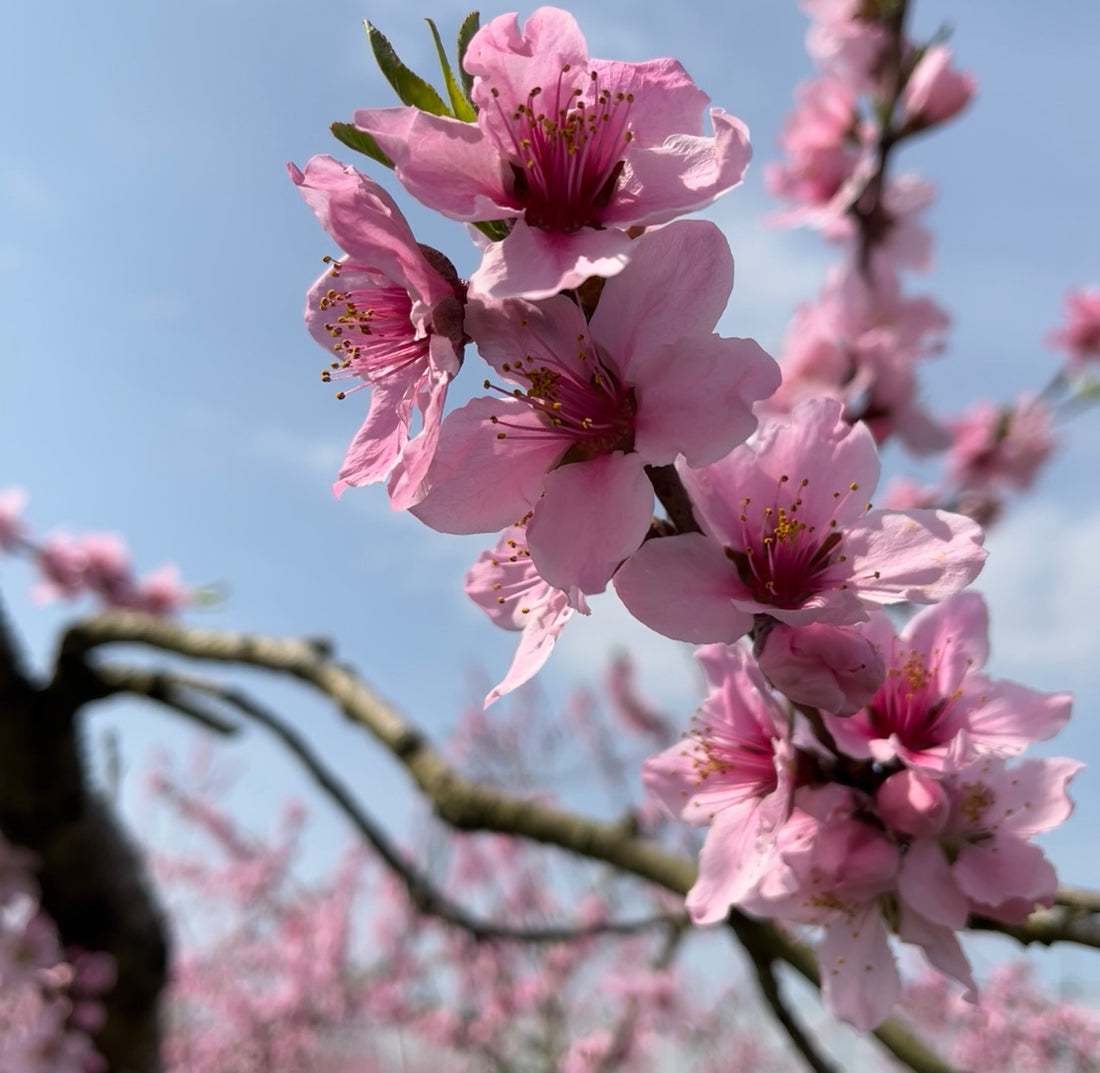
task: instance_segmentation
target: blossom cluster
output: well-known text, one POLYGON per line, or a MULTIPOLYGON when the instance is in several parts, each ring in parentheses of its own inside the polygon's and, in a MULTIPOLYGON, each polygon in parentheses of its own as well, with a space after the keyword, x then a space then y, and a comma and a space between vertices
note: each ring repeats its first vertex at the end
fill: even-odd
POLYGON ((129 552, 122 538, 113 533, 88 533, 75 536, 59 531, 36 540, 22 515, 27 496, 22 488, 0 489, 0 551, 31 558, 39 577, 33 596, 42 603, 57 599, 74 600, 87 593, 104 606, 164 615, 172 614, 195 601, 196 593, 181 582, 177 566, 165 563, 139 579, 134 573, 129 552))
MULTIPOLYGON (((932 242, 919 216, 933 196, 928 183, 888 172, 891 147, 958 115, 975 89, 943 45, 908 42, 888 5, 814 1, 810 43, 822 76, 799 93, 800 110, 783 135, 789 160, 769 173, 773 191, 796 204, 784 220, 815 226, 846 251, 820 297, 795 316, 780 367, 756 342, 715 332, 733 286, 733 255, 717 226, 682 218, 738 185, 751 157, 745 123, 712 107, 677 61, 630 63, 592 59, 572 15, 553 8, 495 18, 470 36, 461 56, 461 85, 443 60, 450 105, 403 68, 390 79, 405 104, 357 111, 343 138, 391 167, 402 187, 425 205, 467 225, 481 252, 480 266, 464 281, 442 253, 418 244, 390 194, 358 170, 318 156, 290 176, 341 251, 307 294, 306 326, 331 355, 322 378, 370 387, 370 408, 338 475, 336 490, 385 480, 391 503, 444 534, 500 533, 466 576, 466 591, 496 624, 522 633, 515 660, 486 705, 538 672, 570 619, 610 585, 635 618, 672 639, 697 643, 711 691, 689 738, 646 765, 646 782, 682 819, 710 827, 688 906, 697 923, 719 922, 731 908, 820 927, 825 1000, 838 1015, 865 1029, 884 1019, 900 992, 887 934, 920 946, 937 967, 974 988, 956 933, 973 913, 1014 924, 1054 897, 1054 872, 1029 840, 1069 815, 1065 786, 1080 765, 1061 759, 1008 764, 1005 760, 1064 724, 1070 701, 984 678, 985 604, 967 589, 984 564, 982 521, 996 511, 926 497, 875 509, 880 444, 894 435, 915 452, 946 448, 960 487, 1000 479, 1026 487, 1052 447, 1042 402, 943 425, 918 403, 916 364, 940 351, 948 317, 930 298, 907 296, 900 272, 929 266, 932 242), (448 384, 468 366, 467 344, 478 350, 484 394, 447 413, 448 384), (884 605, 933 605, 896 635, 884 605)), ((1093 346, 1086 300, 1060 343, 1079 356, 1093 346)))

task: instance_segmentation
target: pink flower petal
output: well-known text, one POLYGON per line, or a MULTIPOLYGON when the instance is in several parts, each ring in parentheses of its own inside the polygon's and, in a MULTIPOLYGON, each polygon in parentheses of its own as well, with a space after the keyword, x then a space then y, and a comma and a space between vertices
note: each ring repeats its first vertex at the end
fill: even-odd
POLYGON ((552 586, 569 591, 574 585, 587 594, 602 592, 618 565, 640 546, 651 521, 653 506, 653 491, 638 456, 619 452, 559 467, 545 476, 545 496, 536 506, 528 526, 528 540, 532 558, 541 576, 552 586))
POLYGON ((558 460, 561 444, 541 438, 517 436, 500 439, 491 418, 501 415, 512 425, 540 431, 543 427, 537 415, 524 405, 507 399, 477 398, 450 415, 443 423, 434 462, 428 474, 426 494, 411 512, 428 526, 442 532, 457 533, 495 532, 519 521, 532 507, 540 495, 547 470, 558 460))
POLYGON ((851 574, 865 599, 884 604, 897 602, 932 603, 958 592, 972 581, 980 571, 987 554, 982 547, 983 533, 978 525, 964 516, 940 511, 913 510, 901 512, 873 511, 850 530, 845 542, 851 574))
POLYGON ((825 932, 818 951, 822 982, 822 996, 826 1006, 836 1017, 853 1025, 858 1031, 867 1032, 881 1023, 900 998, 900 979, 877 902, 868 902, 849 912, 839 914, 825 925, 825 932))
POLYGON ((752 627, 752 615, 738 610, 731 601, 732 596, 743 591, 734 569, 719 546, 701 534, 691 533, 648 541, 615 573, 614 584, 618 595, 632 615, 656 631, 674 639, 698 643, 717 642, 732 643, 752 627))

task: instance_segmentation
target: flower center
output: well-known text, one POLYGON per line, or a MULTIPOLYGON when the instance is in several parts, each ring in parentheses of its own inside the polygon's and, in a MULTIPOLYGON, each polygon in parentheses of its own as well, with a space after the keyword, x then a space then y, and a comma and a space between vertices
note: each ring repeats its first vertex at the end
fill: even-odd
MULTIPOLYGON (((524 403, 541 416, 542 432, 509 422, 507 418, 495 415, 489 419, 501 430, 496 433, 499 439, 514 436, 555 438, 563 442, 563 454, 559 464, 583 461, 616 451, 631 452, 634 448, 633 419, 637 409, 633 389, 622 384, 612 369, 601 358, 595 345, 584 332, 576 337, 577 349, 569 355, 559 355, 536 334, 530 336, 531 352, 501 366, 501 371, 511 380, 528 386, 509 389, 499 387, 486 380, 483 386, 524 403)), ((528 328, 528 322, 521 319, 520 328, 528 328)))
POLYGON ((958 688, 949 696, 941 696, 938 683, 939 665, 929 666, 928 655, 916 650, 896 651, 888 669, 884 683, 868 706, 869 721, 884 739, 896 734, 905 747, 918 752, 938 747, 949 742, 958 731, 954 718, 952 701, 962 694, 958 688))
MULTIPOLYGON (((835 518, 830 515, 824 536, 816 525, 798 515, 804 501, 800 494, 809 484, 808 477, 793 483, 788 475, 782 475, 777 482, 776 494, 771 503, 760 504, 747 497, 742 500, 738 520, 741 528, 739 547, 726 547, 726 554, 736 566, 740 578, 752 591, 755 599, 761 603, 789 609, 797 608, 829 583, 825 576, 833 565, 845 562, 846 556, 838 551, 843 538, 835 518)), ((835 511, 859 486, 853 482, 846 492, 834 491, 835 511)), ((834 587, 847 588, 842 581, 834 587)))
POLYGON ((525 205, 525 220, 530 226, 551 232, 570 233, 587 226, 600 228, 603 212, 609 204, 624 163, 623 156, 632 137, 627 120, 634 96, 600 87, 597 71, 590 72, 587 90, 568 85, 564 77, 571 71, 567 64, 562 69, 555 89, 544 96, 542 87, 531 88, 525 102, 516 104, 509 114, 500 102, 498 89, 491 90, 511 141, 515 197, 525 205))
POLYGON ((693 718, 689 736, 699 748, 692 761, 693 774, 697 785, 702 785, 713 776, 716 782, 740 785, 755 796, 765 796, 775 791, 778 785, 773 743, 756 727, 746 732, 723 721, 712 722, 704 719, 697 713, 693 718))
MULTIPOLYGON (((349 263, 334 262, 327 258, 333 278, 354 277, 346 289, 330 288, 318 298, 318 309, 331 317, 323 325, 333 340, 332 348, 337 357, 321 375, 325 383, 336 380, 357 379, 364 381, 358 387, 377 382, 400 372, 411 365, 427 359, 430 340, 418 337, 411 319, 412 301, 407 291, 369 268, 349 263)), ((341 390, 336 397, 343 398, 347 393, 341 390)))

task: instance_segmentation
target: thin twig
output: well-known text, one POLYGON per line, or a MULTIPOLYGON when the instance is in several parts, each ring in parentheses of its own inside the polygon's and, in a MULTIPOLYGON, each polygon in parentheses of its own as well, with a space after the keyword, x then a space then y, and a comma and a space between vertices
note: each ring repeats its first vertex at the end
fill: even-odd
POLYGON ((772 1011, 776 1019, 808 1066, 815 1073, 838 1073, 837 1068, 827 1061, 818 1051, 814 1040, 802 1027, 782 996, 774 969, 776 958, 774 951, 760 940, 760 936, 754 929, 744 927, 746 918, 734 913, 730 919, 730 925, 753 964, 759 990, 761 995, 772 1011))
MULTIPOLYGON (((498 940, 539 944, 570 942, 602 935, 632 935, 663 926, 686 923, 685 915, 663 913, 629 921, 598 921, 587 924, 518 928, 483 920, 470 915, 436 889, 424 873, 414 867, 311 748, 304 738, 273 712, 240 691, 200 677, 165 671, 151 676, 142 671, 111 666, 94 668, 93 673, 117 689, 140 687, 132 690, 182 711, 196 710, 186 696, 188 692, 203 694, 231 706, 272 733, 304 767, 317 784, 406 887, 411 902, 419 912, 465 930, 477 941, 498 940), (155 678, 156 689, 144 688, 155 678)), ((216 716, 211 719, 214 727, 238 728, 216 716)))

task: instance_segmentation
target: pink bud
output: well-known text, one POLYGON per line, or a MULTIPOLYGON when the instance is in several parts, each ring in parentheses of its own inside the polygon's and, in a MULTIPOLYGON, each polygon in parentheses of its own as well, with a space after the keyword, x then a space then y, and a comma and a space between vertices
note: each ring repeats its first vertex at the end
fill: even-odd
POLYGON ((889 776, 875 794, 876 806, 883 821, 898 832, 917 838, 933 837, 942 831, 948 818, 949 805, 946 793, 937 781, 925 773, 916 769, 907 769, 889 776))
POLYGON ((904 114, 908 125, 923 127, 943 122, 955 116, 966 106, 976 90, 976 81, 970 74, 950 68, 951 50, 942 45, 933 45, 926 50, 909 77, 903 96, 904 114))
POLYGON ((885 671, 882 657, 870 642, 855 629, 819 623, 796 627, 776 622, 757 644, 756 656, 764 673, 774 686, 794 702, 813 706, 839 716, 851 716, 869 702, 883 681, 885 671))

